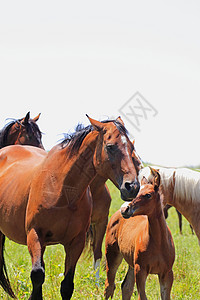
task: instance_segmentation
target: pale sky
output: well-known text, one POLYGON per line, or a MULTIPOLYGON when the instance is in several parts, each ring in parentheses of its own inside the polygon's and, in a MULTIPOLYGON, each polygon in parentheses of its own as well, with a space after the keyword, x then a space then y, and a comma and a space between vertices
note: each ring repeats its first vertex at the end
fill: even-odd
POLYGON ((131 136, 135 138, 137 151, 143 160, 165 166, 200 165, 199 117, 200 111, 200 1, 194 1, 115 1, 89 1, 85 0, 69 1, 16 1, 0 1, 0 128, 6 124, 6 118, 21 118, 30 110, 32 118, 41 112, 41 116, 38 124, 44 134, 43 142, 46 149, 51 149, 62 137, 62 133, 72 131, 78 122, 88 123, 85 113, 99 120, 121 115, 123 106, 126 117, 122 116, 131 136), (136 97, 129 101, 137 92, 144 98, 147 110, 143 114, 138 105, 136 97), (139 122, 139 130, 132 125, 139 122))

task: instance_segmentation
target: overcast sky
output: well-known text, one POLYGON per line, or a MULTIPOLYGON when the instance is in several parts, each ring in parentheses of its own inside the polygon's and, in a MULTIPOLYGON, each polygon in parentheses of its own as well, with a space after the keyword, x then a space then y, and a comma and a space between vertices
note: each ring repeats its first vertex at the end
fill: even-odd
POLYGON ((43 133, 43 142, 46 149, 52 148, 62 136, 64 132, 72 131, 78 122, 88 123, 85 113, 99 120, 121 115, 130 133, 131 138, 135 138, 137 151, 143 160, 167 166, 200 165, 199 117, 200 111, 200 1, 194 1, 118 1, 89 1, 85 0, 69 1, 11 1, 0 1, 0 126, 4 127, 6 118, 21 118, 30 110, 32 118, 41 112, 41 116, 38 123, 43 133))

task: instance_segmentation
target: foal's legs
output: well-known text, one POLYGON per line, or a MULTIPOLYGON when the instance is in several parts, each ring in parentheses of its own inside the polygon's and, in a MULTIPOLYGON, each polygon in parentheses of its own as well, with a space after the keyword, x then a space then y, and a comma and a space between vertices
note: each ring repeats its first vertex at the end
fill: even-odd
POLYGON ((64 279, 61 283, 61 288, 60 293, 61 291, 62 300, 70 300, 72 296, 74 288, 74 281, 73 283, 76 265, 76 264, 83 250, 85 243, 85 232, 80 234, 71 242, 71 243, 64 246, 65 248, 66 255, 65 262, 65 266, 64 279))
POLYGON ((27 237, 27 244, 29 252, 31 256, 32 262, 32 266, 31 277, 33 288, 32 293, 29 299, 34 300, 42 300, 42 284, 44 283, 45 275, 43 256, 43 255, 45 248, 43 248, 40 239, 36 230, 32 228, 28 234, 27 237))
POLYGON ((106 247, 106 268, 107 278, 105 282, 105 289, 104 293, 105 299, 109 299, 110 296, 112 298, 114 293, 115 287, 115 283, 114 285, 116 273, 118 268, 121 263, 123 258, 119 250, 117 243, 113 243, 115 244, 107 244, 106 247))
POLYGON ((162 275, 164 276, 159 275, 160 289, 161 295, 161 299, 164 300, 170 300, 170 295, 173 282, 173 272, 172 270, 166 274, 162 275))
POLYGON ((147 300, 146 294, 145 291, 145 286, 147 275, 148 275, 146 271, 142 269, 141 269, 139 265, 135 265, 135 274, 136 282, 138 293, 138 300, 147 300))
POLYGON ((134 270, 133 268, 129 266, 129 268, 127 272, 126 276, 121 286, 122 290, 122 300, 130 300, 133 293, 134 286, 135 282, 135 277, 134 270))

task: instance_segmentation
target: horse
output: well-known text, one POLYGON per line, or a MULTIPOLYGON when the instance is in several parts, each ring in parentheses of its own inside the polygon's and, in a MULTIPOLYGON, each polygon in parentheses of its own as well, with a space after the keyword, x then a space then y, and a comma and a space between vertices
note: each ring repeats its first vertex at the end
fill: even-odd
MULTIPOLYGON (((177 217, 178 215, 179 225, 179 231, 182 236, 182 215, 176 208, 177 217)), ((168 204, 166 204, 163 209, 164 211, 164 215, 167 220, 168 217, 168 211, 172 206, 168 204)), ((192 226, 190 225, 191 230, 192 234, 194 234, 192 226)))
POLYGON ((123 259, 128 263, 129 267, 124 280, 121 286, 122 290, 122 299, 127 300, 131 299, 134 287, 135 281, 137 286, 138 294, 138 300, 146 300, 145 285, 148 274, 157 274, 159 278, 161 296, 162 300, 169 300, 173 281, 173 273, 172 269, 175 258, 175 249, 171 233, 166 223, 163 212, 159 191, 160 177, 158 172, 154 169, 154 180, 152 184, 149 184, 146 178, 142 178, 140 190, 136 198, 132 200, 129 204, 125 203, 121 206, 121 210, 118 210, 111 218, 108 224, 105 243, 106 255, 106 270, 107 276, 105 284, 105 290, 104 294, 106 299, 112 298, 114 293, 115 285, 114 283, 117 270, 123 259))
MULTIPOLYGON (((96 282, 98 286, 99 278, 100 264, 102 257, 102 245, 105 234, 108 221, 109 211, 111 203, 111 196, 108 188, 106 184, 107 178, 101 176, 97 174, 92 182, 91 181, 90 187, 92 195, 93 202, 93 206, 91 220, 91 224, 87 234, 86 244, 91 248, 93 252, 94 262, 94 268, 96 272, 96 282)), ((132 157, 133 163, 135 167, 136 172, 138 175, 142 165, 141 160, 136 151, 135 146, 135 141, 133 141, 133 146, 132 157)))
POLYGON ((118 188, 124 201, 128 201, 134 198, 138 192, 140 186, 132 159, 133 146, 128 137, 126 129, 119 119, 106 122, 100 122, 88 117, 91 125, 68 137, 62 142, 54 147, 48 152, 42 149, 30 146, 15 145, 6 147, 0 150, 0 243, 0 283, 4 289, 11 297, 15 297, 10 284, 3 255, 5 236, 17 243, 27 245, 32 261, 31 279, 32 283, 32 292, 29 300, 42 299, 42 287, 45 277, 45 266, 43 258, 46 246, 56 244, 63 244, 65 251, 65 263, 64 278, 61 284, 60 294, 63 300, 70 300, 74 289, 74 275, 77 262, 84 248, 86 235, 90 222, 92 207, 92 200, 89 185, 97 174, 110 179, 118 188))
POLYGON ((1 131, 0 132, 0 148, 7 147, 5 146, 12 145, 18 145, 16 144, 25 145, 30 145, 38 147, 44 149, 41 139, 42 139, 42 135, 40 130, 37 124, 35 123, 39 120, 40 114, 31 120, 30 116, 30 112, 28 112, 25 117, 20 119, 14 120, 5 125, 1 131))
MULTIPOLYGON (((161 167, 163 168, 159 168, 159 173, 161 177, 161 186, 163 194, 163 205, 169 204, 175 207, 188 221, 192 227, 197 236, 200 244, 200 222, 199 218, 200 210, 200 172, 195 171, 185 168, 165 168, 161 167)), ((153 175, 150 167, 146 167, 140 171, 139 178, 145 176, 150 183, 153 179, 153 175)))

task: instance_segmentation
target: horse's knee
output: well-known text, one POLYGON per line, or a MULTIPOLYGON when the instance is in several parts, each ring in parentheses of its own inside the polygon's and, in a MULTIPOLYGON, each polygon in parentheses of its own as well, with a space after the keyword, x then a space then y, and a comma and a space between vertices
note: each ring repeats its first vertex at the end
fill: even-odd
POLYGON ((70 300, 73 293, 74 288, 73 277, 74 279, 74 274, 72 270, 69 270, 67 274, 64 279, 61 283, 61 291, 60 289, 61 295, 63 300, 70 300))
POLYGON ((41 286, 44 282, 45 278, 45 272, 43 267, 34 267, 31 272, 31 280, 34 288, 36 289, 41 286))

